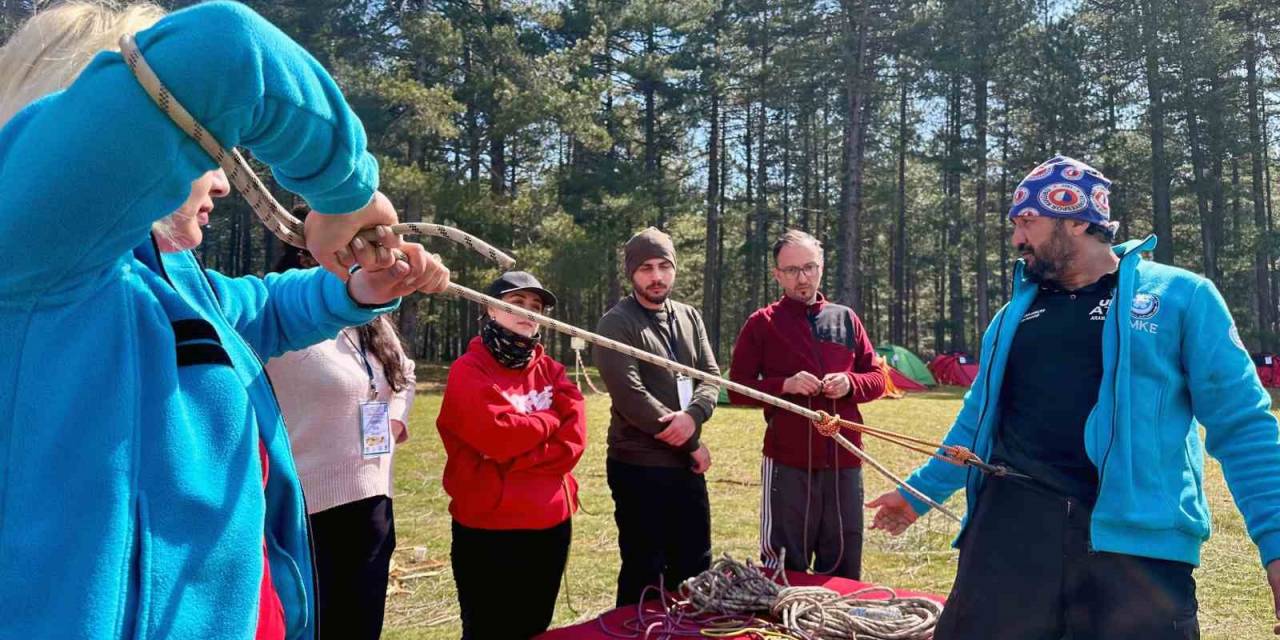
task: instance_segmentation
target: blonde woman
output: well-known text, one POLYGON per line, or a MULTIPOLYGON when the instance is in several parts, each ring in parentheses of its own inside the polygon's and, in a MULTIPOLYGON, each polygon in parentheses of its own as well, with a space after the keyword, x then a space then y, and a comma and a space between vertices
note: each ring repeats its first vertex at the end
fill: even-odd
POLYGON ((410 264, 398 264, 385 248, 352 241, 354 229, 395 220, 390 202, 377 195, 376 163, 365 149, 363 129, 326 73, 306 52, 253 12, 235 3, 210 2, 164 17, 152 6, 118 11, 98 5, 69 4, 33 17, 0 51, 0 76, 5 82, 0 127, 0 319, 0 478, 0 638, 307 638, 315 635, 315 593, 302 497, 282 421, 259 359, 312 344, 394 308, 400 296, 417 289, 436 292, 447 284, 447 271, 415 245, 404 245, 410 264), (230 191, 220 171, 142 92, 117 52, 100 50, 139 28, 137 44, 173 93, 222 144, 246 146, 319 211, 352 214, 312 216, 307 235, 328 267, 360 262, 365 268, 346 281, 318 269, 260 278, 230 278, 200 268, 189 250, 218 198, 230 191), (158 236, 173 253, 160 253, 149 231, 165 217, 158 236))

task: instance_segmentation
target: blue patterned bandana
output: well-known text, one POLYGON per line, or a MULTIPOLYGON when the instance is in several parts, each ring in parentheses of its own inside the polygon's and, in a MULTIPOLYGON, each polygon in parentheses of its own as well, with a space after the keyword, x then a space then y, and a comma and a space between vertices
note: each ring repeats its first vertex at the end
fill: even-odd
POLYGON ((1101 172, 1082 162, 1065 156, 1058 155, 1036 167, 1021 182, 1014 193, 1009 218, 1042 216, 1083 221, 1107 227, 1114 232, 1118 224, 1110 220, 1109 196, 1110 182, 1101 172))

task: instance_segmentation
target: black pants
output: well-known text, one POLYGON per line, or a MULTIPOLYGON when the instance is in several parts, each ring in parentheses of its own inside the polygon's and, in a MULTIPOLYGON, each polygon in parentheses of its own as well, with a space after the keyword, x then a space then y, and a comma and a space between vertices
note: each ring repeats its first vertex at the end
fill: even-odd
POLYGON ((524 640, 545 631, 551 623, 561 581, 567 561, 572 532, 571 519, 543 530, 495 530, 470 528, 453 521, 452 526, 451 562, 461 612, 463 640, 524 640))
POLYGON ((396 543, 391 497, 375 496, 315 513, 310 517, 318 582, 318 637, 326 639, 378 639, 382 629, 390 559, 396 543))
POLYGON ((1076 501, 1066 499, 1019 480, 989 478, 980 494, 975 510, 961 540, 958 571, 951 595, 935 632, 935 640, 1186 640, 1199 638, 1193 568, 1191 564, 1089 550, 1090 509, 1076 501))
POLYGON ((684 580, 708 569, 711 561, 710 518, 709 500, 704 476, 682 467, 648 467, 628 464, 609 459, 607 463, 607 478, 614 502, 621 562, 616 603, 619 607, 639 602, 645 587, 662 585, 672 591, 684 580))
POLYGON ((811 571, 860 580, 863 540, 863 486, 860 468, 810 470, 787 466, 765 456, 762 460, 761 553, 765 566, 776 569, 785 549, 785 569, 795 571, 811 571))

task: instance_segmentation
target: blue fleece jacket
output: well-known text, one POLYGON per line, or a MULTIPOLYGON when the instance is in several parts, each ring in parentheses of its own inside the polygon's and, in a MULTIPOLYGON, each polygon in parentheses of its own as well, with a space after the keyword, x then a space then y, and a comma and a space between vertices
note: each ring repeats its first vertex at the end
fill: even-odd
MULTIPOLYGON (((251 638, 257 621, 264 540, 290 638, 314 636, 314 584, 302 497, 283 424, 260 360, 332 337, 343 326, 363 323, 387 309, 365 309, 351 301, 339 279, 316 269, 258 278, 229 278, 200 269, 189 252, 159 257, 149 237, 150 225, 182 204, 193 180, 215 165, 151 103, 116 53, 101 53, 67 90, 32 103, 0 131, 0 439, 0 638, 251 638), (264 491, 258 449, 260 440, 269 451, 269 481, 264 491)), ((144 55, 181 102, 225 145, 244 145, 272 168, 278 180, 323 212, 354 211, 368 202, 377 186, 377 165, 365 149, 364 132, 329 76, 309 55, 263 19, 239 4, 212 2, 173 14, 137 36, 144 55)))
MULTIPOLYGON (((1103 374, 1098 400, 1084 427, 1085 450, 1099 472, 1099 490, 1091 524, 1091 544, 1097 550, 1199 564, 1201 544, 1210 536, 1210 519, 1203 484, 1204 449, 1220 461, 1228 485, 1264 564, 1280 556, 1280 429, 1226 305, 1211 281, 1182 269, 1142 260, 1140 253, 1155 248, 1155 236, 1114 247, 1121 259, 1114 299, 1103 329, 1103 374), (1197 427, 1206 431, 1203 445, 1197 427)), ((1013 299, 994 317, 983 338, 980 372, 944 442, 968 447, 984 459, 990 454, 1000 412, 999 393, 1010 346, 1019 323, 1036 296, 1037 285, 1023 277, 1021 261, 1015 269, 1013 299)), ((978 472, 932 460, 909 476, 908 483, 940 502, 964 486, 970 515, 985 477, 978 472)), ((919 514, 929 507, 903 493, 919 514)))

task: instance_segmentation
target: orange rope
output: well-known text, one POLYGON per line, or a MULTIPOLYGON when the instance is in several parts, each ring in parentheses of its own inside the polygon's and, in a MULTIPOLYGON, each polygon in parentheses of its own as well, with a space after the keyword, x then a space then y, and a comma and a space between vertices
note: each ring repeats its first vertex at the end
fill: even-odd
POLYGON ((813 422, 815 429, 822 435, 830 437, 842 428, 865 434, 916 452, 959 466, 964 466, 972 462, 983 464, 982 459, 965 447, 957 445, 948 445, 852 421, 818 410, 819 419, 813 422))

